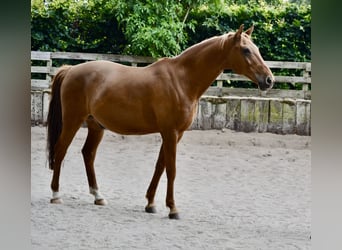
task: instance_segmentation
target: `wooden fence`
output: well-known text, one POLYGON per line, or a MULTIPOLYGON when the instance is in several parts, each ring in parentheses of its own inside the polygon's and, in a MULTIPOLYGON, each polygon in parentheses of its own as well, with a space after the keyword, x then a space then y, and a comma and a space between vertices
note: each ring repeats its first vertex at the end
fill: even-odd
MULTIPOLYGON (((196 119, 192 125, 191 129, 218 129, 227 128, 239 131, 252 132, 292 133, 303 135, 311 135, 311 63, 307 62, 291 62, 265 61, 274 73, 276 82, 284 82, 292 84, 301 85, 301 90, 289 90, 273 89, 268 92, 266 97, 261 97, 258 89, 232 88, 224 87, 224 81, 250 81, 243 76, 231 73, 221 73, 213 84, 200 99, 200 103, 196 119), (294 70, 294 75, 288 76, 277 75, 275 71, 278 69, 287 69, 294 70)), ((75 64, 86 61, 97 60, 108 60, 134 66, 144 66, 154 62, 155 58, 145 57, 120 55, 87 53, 47 52, 31 51, 31 124, 44 124, 46 120, 48 108, 51 80, 57 71, 59 66, 65 62, 68 64, 75 64)))

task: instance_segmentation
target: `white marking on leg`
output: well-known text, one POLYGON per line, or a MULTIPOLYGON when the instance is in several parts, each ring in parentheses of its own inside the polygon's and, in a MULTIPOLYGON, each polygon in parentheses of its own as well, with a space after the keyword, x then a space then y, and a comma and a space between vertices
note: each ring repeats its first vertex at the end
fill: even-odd
POLYGON ((59 192, 54 192, 53 190, 52 195, 52 199, 59 199, 60 197, 60 196, 59 192))
POLYGON ((54 192, 53 190, 52 194, 52 198, 50 199, 50 203, 56 204, 60 204, 63 203, 62 198, 61 200, 59 192, 54 192))
POLYGON ((91 187, 89 187, 89 190, 90 194, 94 195, 95 199, 95 200, 99 200, 104 199, 103 197, 98 190, 91 187))

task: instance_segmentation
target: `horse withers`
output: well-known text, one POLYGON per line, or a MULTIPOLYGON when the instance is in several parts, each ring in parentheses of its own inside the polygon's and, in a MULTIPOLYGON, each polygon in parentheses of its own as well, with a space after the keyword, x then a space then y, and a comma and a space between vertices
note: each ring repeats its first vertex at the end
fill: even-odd
POLYGON ((191 125, 195 115, 200 97, 223 70, 230 69, 251 79, 261 91, 266 91, 273 87, 274 79, 272 73, 265 63, 256 45, 252 42, 251 37, 253 26, 244 32, 242 24, 237 32, 231 32, 223 35, 210 38, 192 46, 175 57, 162 59, 145 67, 133 67, 121 65, 110 61, 95 61, 87 62, 73 66, 62 66, 53 79, 52 90, 47 122, 47 130, 48 138, 47 142, 49 166, 53 171, 51 187, 53 193, 51 203, 62 203, 59 191, 59 180, 61 164, 72 140, 76 133, 83 123, 87 122, 88 134, 82 152, 86 170, 90 192, 95 198, 95 205, 105 205, 106 201, 99 192, 94 169, 94 161, 97 149, 105 129, 124 135, 138 135, 152 133, 161 133, 162 142, 154 173, 146 194, 147 202, 145 212, 156 213, 154 201, 155 193, 161 176, 166 169, 167 181, 166 204, 170 209, 169 218, 174 219, 180 218, 174 200, 174 182, 176 175, 176 153, 177 145, 186 129, 191 125))

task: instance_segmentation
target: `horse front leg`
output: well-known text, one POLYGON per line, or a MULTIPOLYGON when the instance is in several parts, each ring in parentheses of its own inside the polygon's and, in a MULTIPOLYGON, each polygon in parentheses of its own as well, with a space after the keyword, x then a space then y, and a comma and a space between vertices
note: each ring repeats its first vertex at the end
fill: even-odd
POLYGON ((163 173, 165 168, 164 158, 163 143, 162 146, 161 146, 158 158, 155 168, 155 170, 154 174, 152 178, 146 194, 146 199, 147 197, 148 203, 146 207, 145 206, 145 211, 149 213, 156 213, 156 207, 155 209, 154 199, 156 191, 160 178, 163 173))
POLYGON ((182 137, 183 133, 179 133, 176 131, 172 131, 163 135, 162 134, 163 139, 165 163, 166 168, 167 180, 166 206, 168 206, 170 210, 169 217, 171 219, 179 219, 179 214, 176 208, 175 202, 174 199, 174 182, 176 175, 176 156, 177 144, 181 137, 182 137))

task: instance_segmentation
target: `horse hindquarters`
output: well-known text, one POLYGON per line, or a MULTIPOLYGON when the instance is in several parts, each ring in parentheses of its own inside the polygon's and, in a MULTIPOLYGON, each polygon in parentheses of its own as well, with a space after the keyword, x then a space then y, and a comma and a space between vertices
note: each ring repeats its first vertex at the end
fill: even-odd
POLYGON ((48 115, 47 120, 47 145, 49 165, 50 169, 54 169, 55 153, 55 146, 59 137, 61 133, 62 127, 62 114, 61 93, 60 95, 61 90, 61 86, 65 76, 71 67, 69 66, 63 66, 57 73, 53 79, 52 86, 51 99, 50 99, 48 115))

